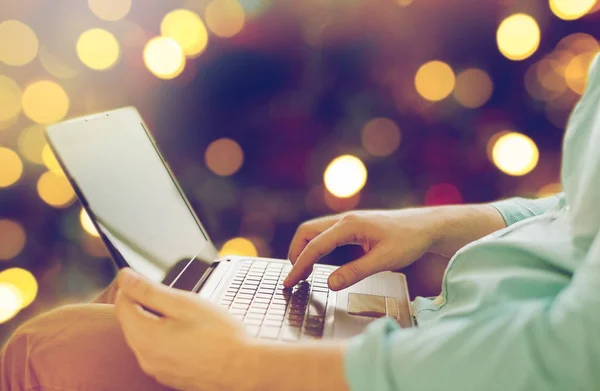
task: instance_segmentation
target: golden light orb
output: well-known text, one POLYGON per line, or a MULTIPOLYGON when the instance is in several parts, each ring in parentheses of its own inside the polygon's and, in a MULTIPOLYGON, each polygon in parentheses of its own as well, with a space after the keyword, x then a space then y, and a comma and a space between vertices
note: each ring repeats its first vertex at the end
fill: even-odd
POLYGON ((182 48, 174 39, 166 37, 155 37, 148 42, 144 50, 144 61, 148 69, 157 77, 163 79, 172 79, 180 75, 184 69, 186 64, 186 59, 182 48))
POLYGON ((502 21, 497 31, 497 44, 500 51, 508 59, 516 61, 523 60, 533 55, 540 45, 541 33, 538 24, 534 18, 526 14, 519 13, 511 15, 502 21))
POLYGON ((0 219, 0 261, 5 261, 13 259, 21 253, 25 246, 26 242, 26 234, 21 224, 12 220, 4 219, 0 219))
POLYGON ((125 17, 130 11, 132 4, 132 0, 88 0, 89 7, 94 14, 101 19, 108 21, 116 21, 121 19, 125 17))
POLYGON ((29 26, 22 22, 15 20, 8 20, 0 23, 0 61, 11 66, 22 66, 27 64, 34 60, 38 53, 39 47, 39 41, 34 31, 29 26))
POLYGON ((540 188, 536 195, 540 198, 551 196, 559 193, 563 191, 562 183, 558 182, 554 182, 545 185, 540 188))
POLYGON ((492 95, 494 86, 490 77, 486 71, 475 68, 467 69, 458 74, 455 87, 453 93, 454 98, 464 107, 473 109, 478 108, 486 104, 492 95))
POLYGON ((598 0, 549 0, 550 10, 559 18, 565 20, 575 20, 580 18, 586 15, 593 8, 597 1, 598 0))
POLYGON ((43 151, 46 144, 44 133, 44 128, 40 125, 34 125, 27 126, 19 135, 18 140, 18 147, 19 151, 24 158, 29 161, 36 164, 43 164, 43 151))
POLYGON ((226 138, 222 138, 212 142, 205 151, 205 163, 212 172, 220 176, 229 176, 235 174, 242 166, 244 159, 243 150, 237 142, 231 139, 226 138))
POLYGON ((96 237, 100 237, 100 235, 97 230, 88 214, 85 209, 82 208, 80 212, 80 222, 83 229, 90 235, 96 237))
POLYGON ((49 205, 56 208, 64 208, 70 205, 75 199, 75 194, 70 184, 65 176, 57 174, 51 171, 48 171, 41 175, 37 183, 37 188, 38 194, 43 201, 49 205))
POLYGON ((395 122, 387 118, 375 118, 366 124, 362 131, 362 145, 371 155, 384 157, 393 154, 399 147, 401 140, 401 135, 399 127, 397 126, 395 122))
POLYGON ((58 175, 64 176, 64 173, 57 159, 52 150, 48 145, 44 145, 42 149, 42 161, 48 170, 58 175))
POLYGON ((446 63, 439 61, 431 61, 420 67, 415 77, 415 86, 418 93, 427 100, 433 102, 441 101, 451 94, 455 86, 456 80, 455 75, 451 67, 446 63))
POLYGON ((112 33, 103 29, 95 28, 86 31, 81 34, 76 45, 76 50, 79 58, 85 65, 94 70, 101 71, 111 69, 117 62, 120 55, 120 49, 118 41, 112 33))
POLYGON ((10 149, 4 147, 0 147, 0 188, 4 188, 9 187, 16 183, 21 177, 23 172, 23 164, 20 158, 17 153, 10 149))
POLYGON ((341 198, 347 198, 352 196, 359 192, 365 186, 367 179, 367 169, 361 160, 355 156, 349 155, 344 155, 334 159, 328 166, 324 174, 324 181, 326 189, 335 196, 341 198))
POLYGON ((4 75, 0 75, 0 122, 10 121, 18 116, 22 107, 21 101, 22 93, 21 89, 15 81, 4 75))
POLYGON ((509 132, 498 139, 493 147, 492 154, 493 161, 498 168, 505 173, 512 176, 522 176, 527 174, 535 168, 539 159, 539 151, 532 139, 525 135, 514 132, 509 132))
POLYGON ((406 7, 412 4, 414 0, 396 0, 396 2, 399 6, 406 7))
POLYGON ((235 255, 241 256, 256 257, 258 253, 256 246, 249 239, 238 237, 229 240, 224 244, 219 252, 220 256, 235 255))
POLYGON ((207 46, 208 42, 208 32, 201 18, 195 13, 189 10, 183 9, 177 9, 167 14, 163 19, 160 27, 162 36, 168 37, 174 39, 180 46, 185 54, 190 57, 195 57, 201 54, 207 46))
POLYGON ((13 318, 20 310, 22 301, 19 293, 15 287, 9 284, 4 283, 0 283, 0 324, 4 323, 13 318))
POLYGON ((597 56, 598 52, 587 52, 575 56, 568 64, 565 70, 565 78, 567 86, 573 91, 580 95, 584 93, 587 85, 589 70, 594 59, 597 56))
POLYGON ((31 272, 21 268, 11 268, 0 272, 0 284, 6 284, 11 285, 16 288, 20 296, 20 310, 30 305, 36 298, 38 291, 38 284, 36 279, 31 272))
POLYGON ((65 117, 69 110, 70 102, 68 95, 62 87, 56 83, 48 80, 39 80, 28 85, 23 93, 22 100, 23 111, 29 118, 35 122, 46 125, 60 121, 65 117))
POLYGON ((241 4, 236 0, 213 0, 206 6, 205 13, 205 18, 208 28, 217 36, 225 38, 229 38, 238 34, 243 28, 245 24, 245 13, 241 4))

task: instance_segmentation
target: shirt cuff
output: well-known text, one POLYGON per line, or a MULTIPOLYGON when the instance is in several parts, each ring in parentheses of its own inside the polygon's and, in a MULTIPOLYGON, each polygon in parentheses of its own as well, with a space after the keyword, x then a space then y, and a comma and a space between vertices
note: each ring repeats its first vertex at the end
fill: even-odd
POLYGON ((558 203, 561 195, 556 195, 539 199, 513 198, 491 203, 490 205, 497 209, 500 213, 508 226, 534 216, 542 215, 558 203))

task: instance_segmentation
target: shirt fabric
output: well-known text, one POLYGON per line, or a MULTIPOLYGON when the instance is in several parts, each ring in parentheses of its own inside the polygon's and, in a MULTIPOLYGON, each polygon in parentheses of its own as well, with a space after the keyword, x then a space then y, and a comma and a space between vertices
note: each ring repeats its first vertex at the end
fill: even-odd
POLYGON ((539 200, 511 199, 493 204, 503 216, 508 226, 462 248, 450 261, 444 275, 440 299, 416 298, 413 305, 419 328, 401 329, 392 321, 384 319, 372 323, 363 334, 351 340, 345 356, 346 378, 351 390, 406 391, 469 391, 529 391, 600 390, 600 199, 600 68, 598 56, 591 67, 587 91, 575 108, 568 123, 564 142, 561 177, 564 193, 539 200))

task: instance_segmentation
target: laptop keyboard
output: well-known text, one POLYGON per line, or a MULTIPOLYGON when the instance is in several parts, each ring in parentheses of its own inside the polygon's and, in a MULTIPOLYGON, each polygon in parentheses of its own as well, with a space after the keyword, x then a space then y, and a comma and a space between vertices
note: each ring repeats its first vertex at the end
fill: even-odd
POLYGON ((283 281, 292 267, 284 263, 254 260, 243 260, 237 272, 220 301, 220 305, 226 308, 233 316, 242 321, 251 336, 267 339, 289 341, 313 339, 320 339, 323 335, 327 302, 329 295, 327 280, 332 268, 314 264, 312 275, 293 288, 284 289, 283 281))

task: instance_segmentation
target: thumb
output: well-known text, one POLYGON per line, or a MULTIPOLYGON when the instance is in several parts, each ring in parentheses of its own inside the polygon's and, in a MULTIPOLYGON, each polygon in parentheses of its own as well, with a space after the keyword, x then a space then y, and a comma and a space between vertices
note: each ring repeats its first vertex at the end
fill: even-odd
POLYGON ((119 271, 117 278, 117 283, 120 293, 126 296, 131 300, 141 305, 149 310, 157 312, 164 316, 175 318, 180 318, 185 314, 189 299, 182 292, 151 281, 128 268, 119 271))
POLYGON ((328 283, 330 289, 334 291, 339 291, 360 281, 367 277, 379 272, 382 271, 382 266, 379 260, 380 251, 375 248, 360 258, 350 262, 340 267, 329 276, 328 283))

